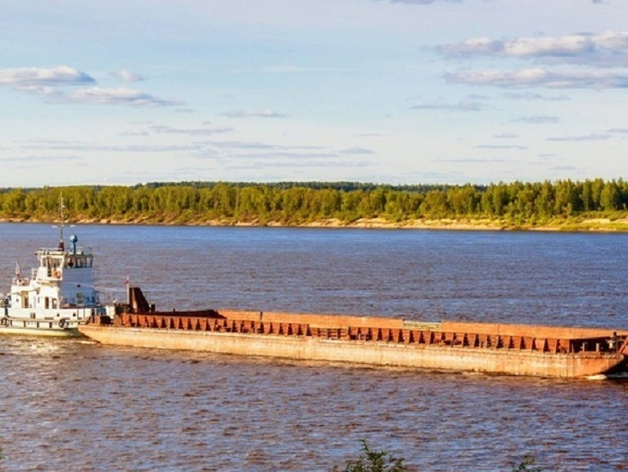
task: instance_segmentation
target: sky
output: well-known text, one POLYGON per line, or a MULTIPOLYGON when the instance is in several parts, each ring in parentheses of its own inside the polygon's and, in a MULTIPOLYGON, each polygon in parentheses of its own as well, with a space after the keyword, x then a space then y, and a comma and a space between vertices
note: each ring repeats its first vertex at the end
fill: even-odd
POLYGON ((1 0, 0 27, 0 187, 30 187, 76 185, 132 185, 149 182, 210 181, 247 182, 308 181, 346 181, 391 184, 483 184, 517 181, 533 182, 562 179, 623 178, 628 172, 628 1, 624 0, 110 0, 1 0))

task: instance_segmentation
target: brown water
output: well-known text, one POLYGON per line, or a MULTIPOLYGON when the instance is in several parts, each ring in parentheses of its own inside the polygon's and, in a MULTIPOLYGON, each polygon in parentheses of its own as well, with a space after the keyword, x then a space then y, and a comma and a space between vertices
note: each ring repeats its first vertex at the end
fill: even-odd
MULTIPOLYGON (((628 471, 628 383, 556 380, 389 369, 376 369, 183 352, 102 347, 88 342, 4 337, 0 339, 0 445, 6 456, 2 470, 195 471, 327 471, 358 454, 360 438, 405 457, 415 471, 510 471, 512 464, 528 452, 550 471, 628 471)), ((625 235, 261 229, 128 227, 88 226, 73 230, 96 250, 100 286, 109 298, 122 297, 124 276, 145 287, 153 301, 163 308, 204 306, 303 312, 373 314, 430 320, 459 319, 628 327, 625 235)), ((25 268, 34 263, 33 249, 55 243, 54 232, 46 225, 2 225, 0 231, 6 249, 0 256, 0 275, 8 287, 15 259, 25 268)))

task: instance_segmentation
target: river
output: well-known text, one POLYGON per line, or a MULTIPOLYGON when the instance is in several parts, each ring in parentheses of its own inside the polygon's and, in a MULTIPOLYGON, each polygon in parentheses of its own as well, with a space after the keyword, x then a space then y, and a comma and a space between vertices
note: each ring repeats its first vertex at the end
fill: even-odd
MULTIPOLYGON (((510 471, 513 464, 529 452, 549 471, 627 471, 628 382, 574 381, 362 367, 143 349, 104 347, 85 341, 0 337, 0 446, 6 458, 0 462, 2 471, 329 471, 359 454, 360 439, 405 458, 412 471, 510 471)), ((335 229, 232 228, 88 225, 65 229, 78 235, 80 245, 94 247, 98 286, 106 299, 123 298, 125 277, 141 286, 158 308, 238 308, 252 310, 396 316, 418 320, 464 320, 628 328, 627 234, 596 234, 335 229)), ((0 274, 7 290, 17 260, 24 269, 37 263, 32 252, 40 246, 55 246, 58 236, 49 225, 3 223, 0 228, 4 249, 0 254, 0 274)))

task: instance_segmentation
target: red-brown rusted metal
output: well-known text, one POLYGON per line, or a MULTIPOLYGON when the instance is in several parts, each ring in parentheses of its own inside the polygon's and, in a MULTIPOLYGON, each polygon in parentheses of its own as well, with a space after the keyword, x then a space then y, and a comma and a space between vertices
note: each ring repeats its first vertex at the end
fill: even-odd
MULTIPOLYGON (((256 322, 249 319, 234 319, 228 318, 213 310, 203 311, 130 313, 124 312, 116 315, 113 321, 113 326, 135 328, 145 328, 165 330, 200 331, 281 336, 313 337, 331 340, 353 340, 411 345, 436 346, 447 346, 472 349, 525 350, 551 354, 589 352, 609 352, 615 351, 628 355, 628 336, 618 337, 558 338, 492 334, 421 329, 407 329, 376 327, 352 326, 333 327, 313 326, 308 323, 264 321, 256 322)), ((100 320, 100 324, 107 324, 107 320, 100 320)))
POLYGON ((628 357, 628 334, 622 332, 619 336, 614 332, 605 337, 603 331, 572 328, 533 327, 522 325, 492 325, 488 324, 444 322, 433 328, 413 327, 412 323, 404 324, 404 320, 360 317, 335 317, 327 315, 303 315, 296 321, 299 315, 283 314, 265 314, 261 312, 220 312, 213 310, 158 312, 147 302, 139 288, 131 287, 129 291, 129 304, 119 308, 112 321, 108 316, 94 317, 89 322, 128 328, 145 328, 161 330, 197 331, 296 337, 310 337, 336 341, 356 341, 401 344, 427 347, 434 346, 446 346, 464 349, 476 349, 532 351, 554 355, 603 352, 618 352, 628 357))

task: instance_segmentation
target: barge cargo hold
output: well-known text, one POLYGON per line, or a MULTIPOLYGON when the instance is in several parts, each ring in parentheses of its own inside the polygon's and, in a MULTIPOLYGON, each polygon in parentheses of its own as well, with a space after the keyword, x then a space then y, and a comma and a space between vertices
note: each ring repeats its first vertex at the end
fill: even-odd
POLYGON ((78 328, 82 334, 102 344, 167 349, 182 349, 230 354, 401 367, 563 378, 581 378, 608 374, 626 369, 628 354, 628 332, 601 329, 457 322, 423 323, 390 318, 334 315, 318 315, 218 310, 183 312, 157 312, 147 303, 139 287, 129 287, 129 304, 118 308, 113 316, 95 316, 78 328))

